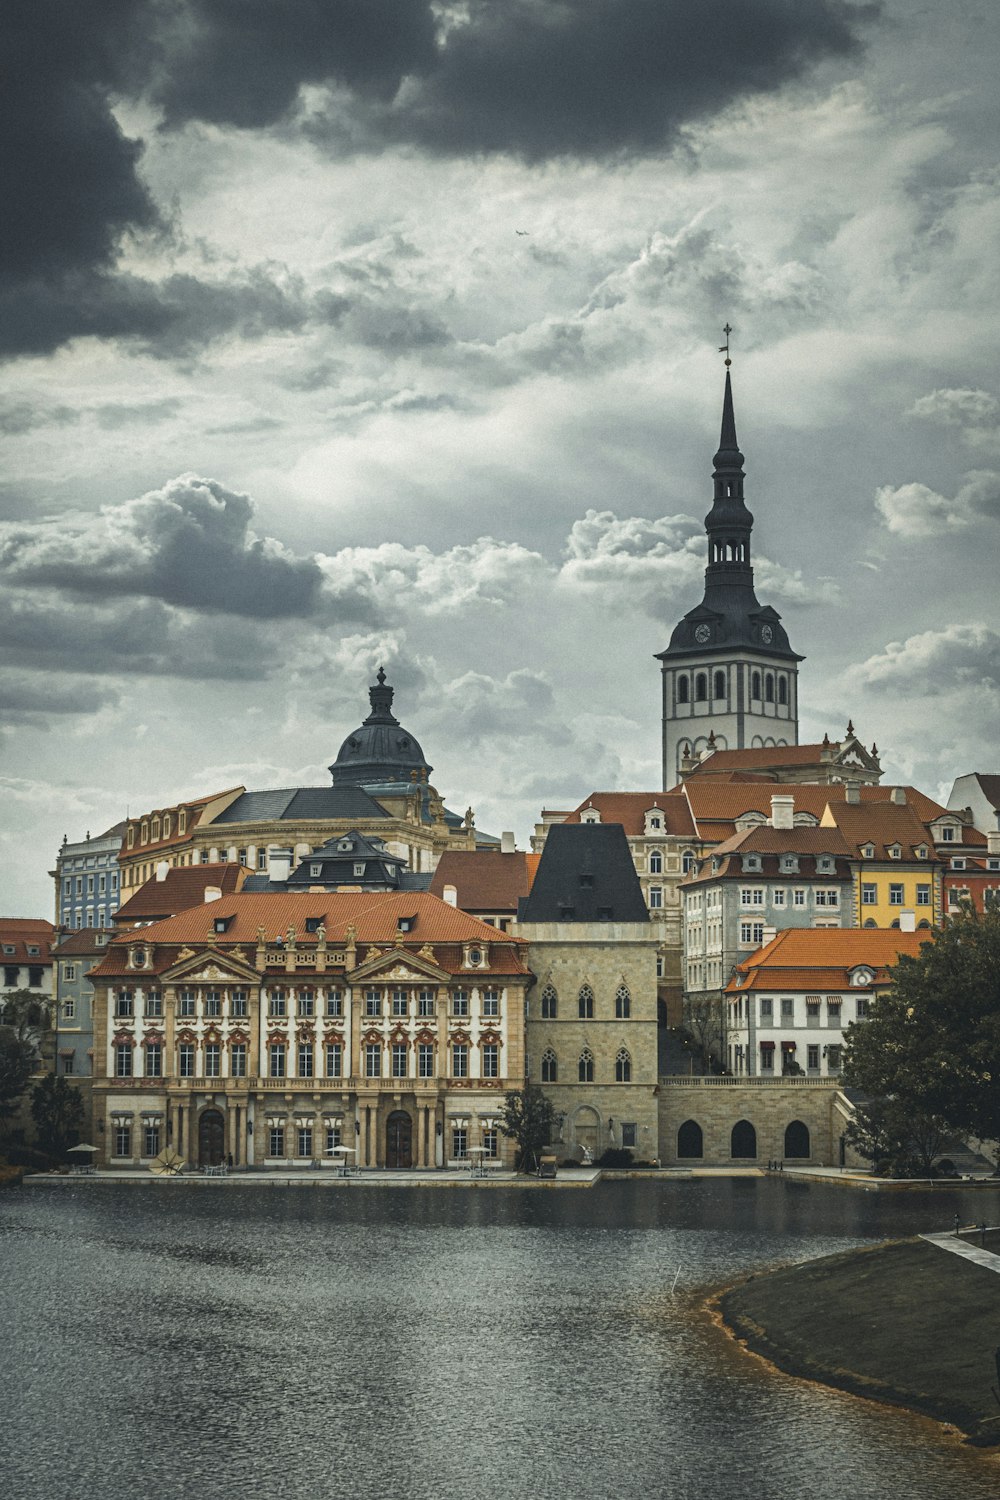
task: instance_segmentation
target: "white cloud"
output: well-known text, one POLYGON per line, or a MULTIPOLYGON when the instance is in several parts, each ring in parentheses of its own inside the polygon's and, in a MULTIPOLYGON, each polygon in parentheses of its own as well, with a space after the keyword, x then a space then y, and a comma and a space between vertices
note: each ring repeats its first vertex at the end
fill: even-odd
POLYGON ((906 414, 942 425, 969 428, 995 426, 1000 418, 1000 404, 994 396, 984 390, 964 388, 956 389, 942 388, 917 399, 906 414))
POLYGON ((424 544, 411 547, 389 542, 373 547, 346 547, 332 555, 321 554, 316 557, 330 591, 337 597, 354 596, 368 598, 382 610, 394 615, 417 608, 430 615, 453 613, 473 605, 495 607, 509 602, 529 586, 548 567, 541 555, 517 544, 482 536, 469 545, 459 545, 437 553, 424 544))
POLYGON ((901 642, 890 642, 881 653, 872 656, 851 670, 850 676, 858 685, 901 696, 917 693, 930 697, 972 688, 994 694, 1000 685, 1000 634, 985 624, 954 624, 942 630, 931 630, 914 635, 901 642))
POLYGON ((876 492, 875 505, 889 531, 903 537, 919 539, 965 528, 978 518, 1000 519, 1000 473, 991 470, 969 471, 953 499, 949 499, 920 483, 911 483, 896 487, 882 486, 876 492))

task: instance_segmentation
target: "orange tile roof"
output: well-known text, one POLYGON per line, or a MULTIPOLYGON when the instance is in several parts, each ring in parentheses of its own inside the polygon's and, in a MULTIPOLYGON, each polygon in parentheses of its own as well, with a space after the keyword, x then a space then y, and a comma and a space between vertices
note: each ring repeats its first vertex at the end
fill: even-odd
POLYGON ((209 804, 221 798, 246 791, 244 787, 238 786, 198 798, 180 801, 175 804, 129 817, 124 827, 130 824, 136 828, 136 840, 132 848, 127 848, 124 833, 122 847, 119 853, 119 863, 128 863, 191 841, 195 829, 200 826, 201 815, 209 804), (171 836, 154 841, 139 842, 139 835, 143 821, 149 822, 158 815, 162 818, 166 813, 172 817, 172 830, 171 836), (184 810, 188 815, 186 831, 182 834, 177 831, 177 813, 184 810))
MULTIPOLYGON (((700 836, 710 841, 729 836, 719 830, 724 823, 735 824, 737 819, 752 811, 770 819, 772 795, 793 796, 795 811, 821 818, 828 804, 845 805, 847 788, 842 784, 794 783, 771 781, 735 781, 725 777, 699 779, 693 778, 683 783, 682 793, 688 802, 700 836)), ((905 805, 892 802, 893 787, 889 786, 864 786, 859 789, 860 803, 846 805, 854 807, 902 806, 911 808, 925 824, 948 811, 912 786, 904 787, 905 805)))
POLYGON ((59 958, 78 956, 86 956, 99 952, 103 952, 114 933, 112 929, 83 928, 72 930, 52 951, 59 958), (104 937, 103 943, 98 941, 98 937, 104 937))
POLYGON ((143 884, 118 910, 115 919, 119 927, 124 923, 168 917, 196 906, 205 905, 205 888, 215 887, 225 894, 237 892, 249 872, 242 867, 232 863, 175 867, 168 870, 163 881, 154 877, 143 884))
POLYGON ((863 846, 872 845, 875 851, 874 858, 881 861, 890 859, 888 852, 889 846, 900 845, 903 859, 912 860, 916 857, 915 851, 920 845, 929 848, 926 863, 936 863, 937 859, 927 828, 912 807, 891 802, 873 805, 855 804, 837 801, 829 804, 829 812, 853 855, 858 858, 863 846))
POLYGON ((443 900, 445 886, 455 886, 458 906, 465 911, 508 912, 516 916, 518 899, 529 894, 541 855, 522 851, 503 853, 498 849, 471 851, 447 851, 442 854, 430 885, 430 892, 443 900))
POLYGON ((918 957, 922 944, 933 940, 929 929, 906 933, 899 929, 789 929, 780 932, 771 942, 737 966, 738 973, 747 976, 738 986, 734 977, 725 988, 735 994, 751 989, 796 989, 845 988, 849 971, 862 963, 875 970, 878 982, 886 982, 888 968, 896 963, 900 954, 918 957))
POLYGON ((348 926, 354 926, 359 949, 369 945, 392 945, 414 950, 431 943, 441 967, 461 968, 461 943, 489 944, 490 968, 474 972, 526 972, 524 940, 500 931, 479 919, 453 907, 428 892, 323 892, 296 894, 261 892, 234 894, 118 936, 110 943, 105 961, 90 973, 97 977, 139 974, 127 967, 127 948, 138 940, 155 947, 154 973, 177 961, 171 950, 184 946, 206 947, 211 944, 224 951, 240 945, 252 959, 259 929, 264 929, 270 947, 294 925, 300 951, 315 947, 317 936, 306 931, 307 918, 321 918, 326 928, 328 948, 344 947, 348 926), (224 935, 210 931, 216 919, 233 917, 224 935), (397 922, 404 917, 415 918, 411 931, 401 934, 397 922), (438 946, 454 951, 442 955, 438 946))
POLYGON ((696 776, 701 773, 712 774, 719 770, 768 768, 778 765, 802 765, 819 764, 825 751, 830 765, 834 763, 829 752, 839 750, 839 742, 822 743, 749 748, 730 750, 716 750, 709 756, 690 774, 696 776))
POLYGON ((52 923, 44 919, 14 918, 0 918, 0 946, 14 948, 14 953, 0 953, 0 962, 37 965, 51 963, 51 951, 56 935, 56 929, 52 923), (37 947, 40 953, 28 955, 27 946, 37 947))
POLYGON ((594 792, 564 819, 566 823, 579 823, 585 810, 589 807, 597 808, 602 822, 622 824, 627 836, 642 836, 645 831, 645 813, 657 807, 663 814, 666 832, 680 837, 694 837, 694 829, 688 804, 682 795, 676 792, 594 792))

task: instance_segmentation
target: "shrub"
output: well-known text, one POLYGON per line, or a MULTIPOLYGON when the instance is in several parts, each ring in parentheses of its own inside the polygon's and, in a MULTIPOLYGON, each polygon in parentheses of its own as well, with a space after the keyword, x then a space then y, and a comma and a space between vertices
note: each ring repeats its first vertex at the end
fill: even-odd
POLYGON ((631 1150, 626 1148, 607 1148, 598 1160, 596 1165, 609 1168, 627 1168, 633 1164, 633 1154, 631 1150))

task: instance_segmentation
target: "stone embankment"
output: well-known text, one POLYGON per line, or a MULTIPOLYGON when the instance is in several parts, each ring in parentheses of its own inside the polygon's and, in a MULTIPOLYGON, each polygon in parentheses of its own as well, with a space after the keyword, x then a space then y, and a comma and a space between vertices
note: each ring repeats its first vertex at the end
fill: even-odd
POLYGON ((986 1446, 1000 1445, 1000 1374, 996 1361, 1000 1331, 1000 1255, 995 1268, 947 1252, 939 1236, 936 1244, 920 1239, 878 1245, 759 1275, 723 1293, 716 1302, 724 1324, 738 1340, 785 1372, 929 1416, 962 1432, 970 1443, 986 1446))

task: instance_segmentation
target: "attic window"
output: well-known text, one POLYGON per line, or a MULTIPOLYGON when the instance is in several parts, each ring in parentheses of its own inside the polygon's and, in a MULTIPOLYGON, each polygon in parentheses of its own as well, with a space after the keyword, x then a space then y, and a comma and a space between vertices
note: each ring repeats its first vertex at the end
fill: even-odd
POLYGON ((320 877, 322 874, 322 863, 310 863, 310 876, 315 877, 320 877))
POLYGON ((581 822, 586 823, 596 823, 600 822, 600 814, 596 809, 588 808, 581 816, 581 822))
POLYGON ((213 922, 213 929, 215 933, 225 933, 231 925, 234 920, 234 915, 216 917, 213 922))
POLYGON ((354 848, 352 839, 341 839, 337 845, 338 852, 351 852, 354 848))
POLYGON ((353 866, 353 872, 355 877, 363 877, 365 873, 365 862, 355 862, 353 866))
POLYGON ((613 908, 609 906, 601 906, 597 908, 597 919, 600 921, 609 921, 613 919, 613 908))
POLYGON ((919 845, 916 849, 916 854, 919 859, 926 860, 928 857, 928 849, 926 845, 919 845))
POLYGON ((559 919, 563 921, 570 921, 574 920, 575 914, 575 907, 566 905, 560 905, 559 910, 559 919))
POLYGON ((996 871, 1000 870, 1000 858, 990 857, 987 862, 987 868, 991 871, 996 871))
POLYGON ((316 933, 323 923, 323 916, 314 916, 312 917, 307 917, 305 923, 305 931, 308 933, 316 933))
POLYGON ((417 920, 416 914, 398 916, 397 922, 397 930, 404 933, 412 931, 415 927, 417 920))
POLYGON ((873 844, 869 843, 862 846, 861 852, 863 857, 869 859, 873 858, 875 852, 873 844))
POLYGON ((956 870, 964 870, 966 867, 966 861, 964 857, 953 857, 951 860, 951 869, 956 870))
POLYGON ((954 826, 950 825, 942 825, 940 831, 942 842, 954 842, 956 830, 954 826))
POLYGON ((583 888, 592 888, 594 883, 594 876, 590 873, 580 873, 578 878, 580 887, 583 888))
POLYGON ((16 949, 15 945, 9 944, 3 944, 3 953, 6 955, 13 955, 16 953, 16 949))
POLYGON ((40 950, 38 946, 29 944, 27 947, 27 954, 30 956, 40 956, 40 950))
POLYGON ((891 859, 900 859, 902 854, 901 846, 895 844, 888 847, 888 852, 891 859))

